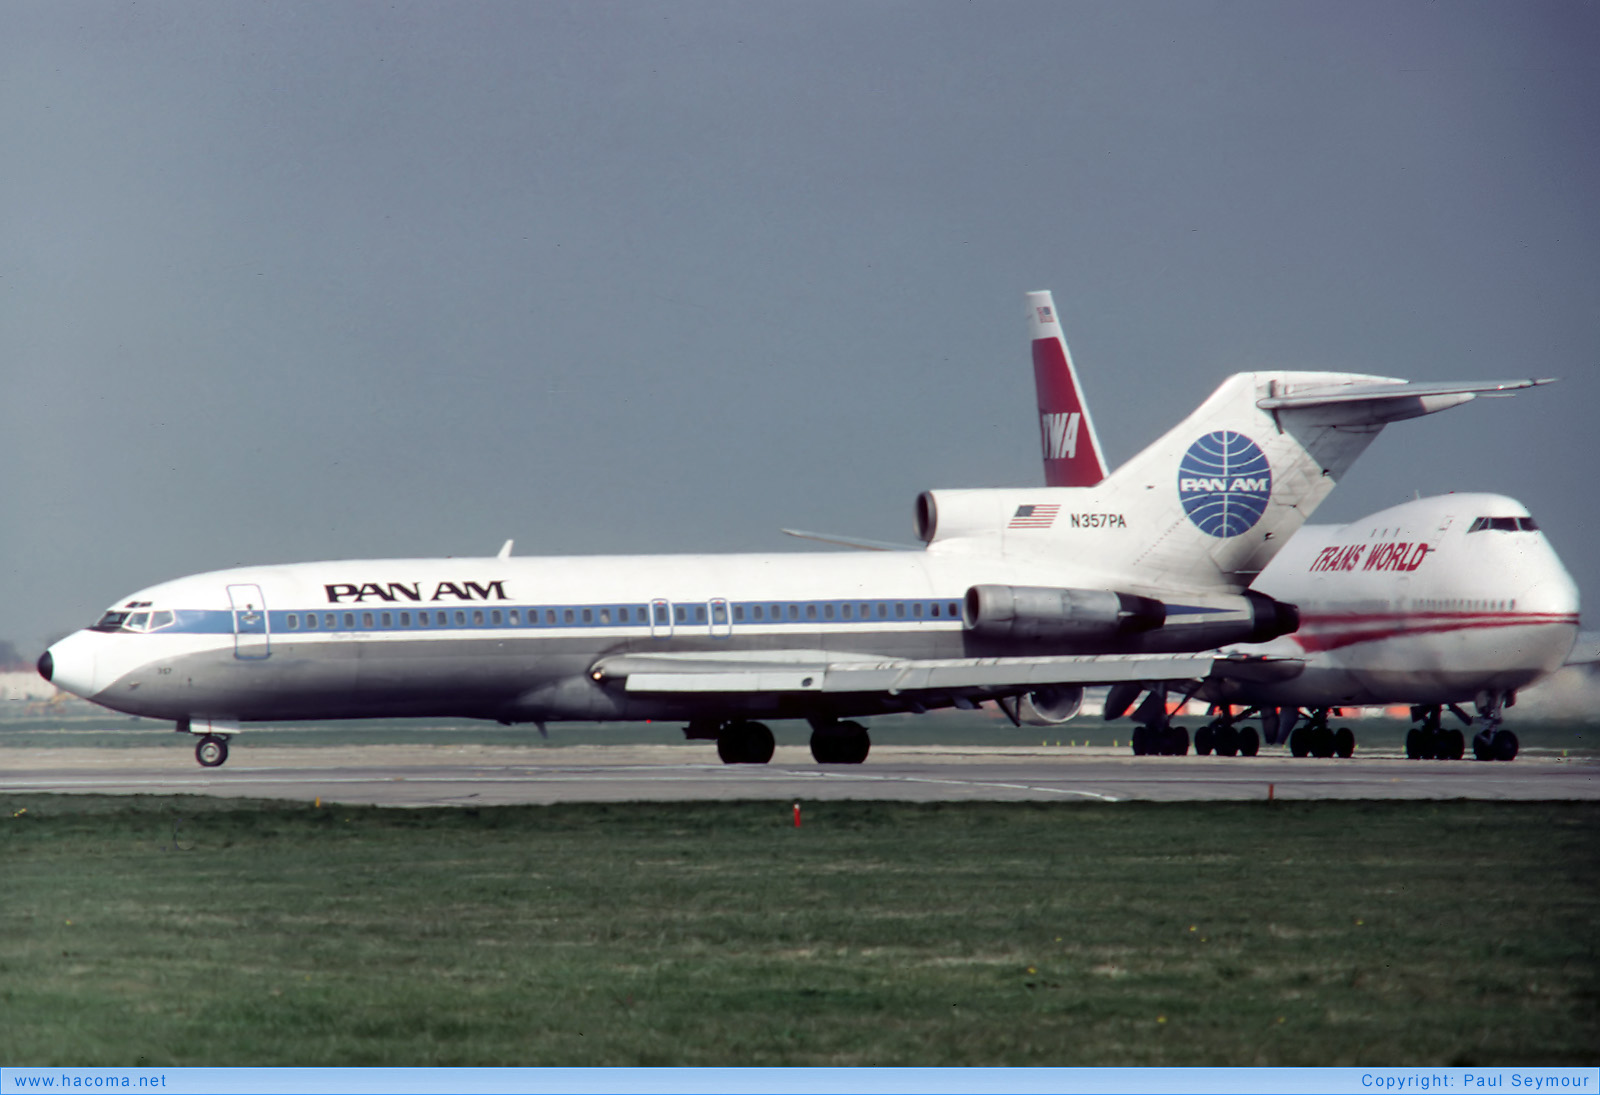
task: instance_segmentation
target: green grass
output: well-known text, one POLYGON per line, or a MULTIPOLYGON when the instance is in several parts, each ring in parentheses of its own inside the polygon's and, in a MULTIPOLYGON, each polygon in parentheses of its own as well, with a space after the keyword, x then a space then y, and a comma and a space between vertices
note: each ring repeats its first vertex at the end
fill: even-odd
POLYGON ((798 831, 786 802, 388 810, 167 797, 9 796, 0 807, 0 1061, 20 1065, 1339 1064, 1595 1063, 1599 1060, 1600 808, 1592 804, 942 804, 809 803, 798 831))

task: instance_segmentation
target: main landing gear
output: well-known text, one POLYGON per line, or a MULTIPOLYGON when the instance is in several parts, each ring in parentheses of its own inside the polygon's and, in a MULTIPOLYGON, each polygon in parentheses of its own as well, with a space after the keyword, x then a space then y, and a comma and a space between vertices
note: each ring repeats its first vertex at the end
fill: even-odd
POLYGON ((1465 740, 1462 731, 1454 728, 1446 730, 1441 725, 1442 705, 1420 705, 1411 707, 1411 719, 1418 724, 1408 731, 1405 741, 1407 759, 1460 760, 1465 751, 1465 740))
POLYGON ((1329 715, 1337 709, 1324 707, 1308 709, 1306 723, 1291 729, 1288 741, 1290 751, 1294 757, 1311 756, 1321 758, 1339 757, 1349 759, 1355 751, 1355 738, 1353 732, 1347 727, 1330 728, 1329 715))
MULTIPOLYGON (((771 762, 776 745, 771 730, 763 723, 745 720, 714 721, 696 720, 689 723, 684 732, 687 738, 716 740, 718 756, 726 764, 765 764, 771 762)), ((813 720, 810 744, 812 755, 818 764, 862 764, 870 751, 870 740, 866 727, 855 721, 813 720)))
POLYGON ((1236 717, 1232 705, 1225 704, 1219 705, 1213 704, 1209 710, 1212 720, 1196 732, 1194 741, 1196 754, 1204 756, 1215 752, 1217 756, 1231 757, 1235 756, 1254 757, 1259 753, 1260 737, 1253 725, 1235 726, 1236 717))
POLYGON ((769 728, 762 723, 745 720, 693 720, 683 729, 687 739, 716 740, 718 756, 726 764, 765 764, 770 761, 775 749, 774 738, 769 728))
POLYGON ((1131 718, 1138 725, 1133 734, 1131 744, 1134 755, 1182 756, 1188 754, 1191 742, 1187 729, 1170 721, 1166 687, 1151 688, 1146 698, 1133 713, 1131 718))
POLYGON ((862 764, 870 751, 870 738, 865 727, 854 721, 814 722, 810 743, 811 753, 818 764, 862 764))
POLYGON ((774 737, 767 725, 754 721, 739 720, 723 724, 716 736, 718 757, 726 764, 765 764, 770 762, 775 749, 774 737))

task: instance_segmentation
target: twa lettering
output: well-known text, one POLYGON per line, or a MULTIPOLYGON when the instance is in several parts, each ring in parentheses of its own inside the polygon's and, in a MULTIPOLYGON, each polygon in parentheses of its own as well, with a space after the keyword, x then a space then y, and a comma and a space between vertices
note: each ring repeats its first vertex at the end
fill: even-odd
POLYGON ((1413 571, 1419 567, 1432 549, 1426 544, 1414 544, 1406 542, 1397 542, 1377 545, 1369 554, 1364 569, 1370 570, 1413 571))
POLYGON ((1040 417, 1041 433, 1045 459, 1075 459, 1082 415, 1079 411, 1060 413, 1043 413, 1040 417))
POLYGON ((1342 547, 1327 547, 1322 550, 1308 568, 1310 572, 1329 571, 1348 571, 1356 569, 1365 550, 1365 545, 1354 545, 1342 547))
MULTIPOLYGON (((378 601, 385 602, 405 601, 418 602, 423 601, 421 583, 352 583, 328 584, 324 586, 329 603, 378 601)), ((445 581, 438 583, 428 600, 434 602, 447 600, 462 601, 509 600, 503 588, 503 579, 484 583, 469 581, 458 583, 445 581)))
POLYGON ((1308 567, 1309 572, 1368 570, 1393 571, 1415 571, 1433 549, 1425 543, 1393 542, 1375 545, 1364 545, 1332 546, 1323 549, 1308 567))

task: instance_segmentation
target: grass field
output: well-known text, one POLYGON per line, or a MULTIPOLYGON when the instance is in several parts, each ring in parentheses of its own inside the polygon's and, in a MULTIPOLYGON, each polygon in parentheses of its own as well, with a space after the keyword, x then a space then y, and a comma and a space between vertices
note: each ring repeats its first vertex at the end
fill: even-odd
POLYGON ((787 802, 389 810, 178 798, 10 796, 0 814, 0 1058, 14 1065, 829 1064, 1593 1064, 1600 1060, 1600 807, 1593 804, 806 804, 805 828, 794 829, 787 802))

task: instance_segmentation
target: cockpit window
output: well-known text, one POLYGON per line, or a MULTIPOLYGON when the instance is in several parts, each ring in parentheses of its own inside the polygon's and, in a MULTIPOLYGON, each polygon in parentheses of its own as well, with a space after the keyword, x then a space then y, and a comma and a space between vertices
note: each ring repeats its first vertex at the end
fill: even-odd
MULTIPOLYGON (((172 611, 137 611, 113 610, 105 613, 91 629, 102 632, 131 631, 142 632, 159 630, 173 625, 176 617, 172 611)), ((147 606, 150 602, 142 602, 147 606)))
POLYGON ((102 617, 90 630, 106 632, 113 632, 121 629, 122 625, 128 614, 127 612, 113 610, 105 613, 102 617))
POLYGON ((1537 531, 1538 527, 1532 517, 1489 517, 1485 516, 1475 519, 1467 531, 1470 533, 1488 530, 1501 531, 1537 531))

